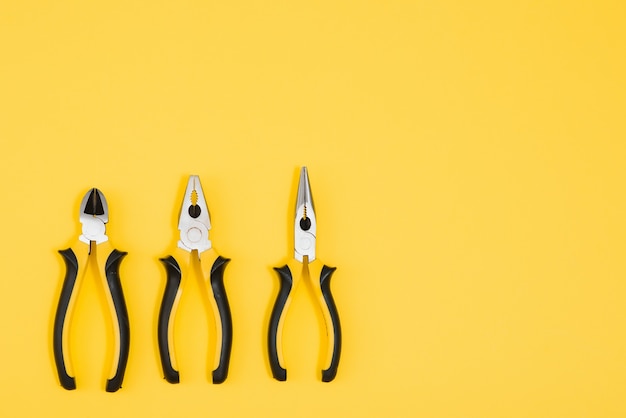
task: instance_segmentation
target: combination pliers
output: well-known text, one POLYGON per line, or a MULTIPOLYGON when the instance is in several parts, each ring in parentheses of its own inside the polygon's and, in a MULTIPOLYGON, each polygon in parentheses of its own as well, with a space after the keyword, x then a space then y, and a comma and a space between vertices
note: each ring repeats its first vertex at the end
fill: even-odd
POLYGON ((212 303, 216 325, 216 344, 221 348, 215 353, 220 355, 216 360, 217 366, 212 373, 213 383, 223 383, 227 377, 232 344, 232 320, 223 280, 224 269, 230 260, 218 255, 209 239, 211 224, 209 212, 198 175, 191 175, 188 181, 180 212, 178 228, 181 236, 174 254, 160 259, 167 271, 167 279, 158 319, 158 345, 165 379, 171 383, 180 383, 174 352, 173 336, 174 316, 182 291, 182 285, 188 274, 197 268, 199 262, 204 279, 212 291, 215 304, 212 303))
POLYGON ((68 390, 76 389, 76 383, 69 363, 68 346, 69 317, 89 260, 97 264, 100 278, 104 283, 106 298, 112 314, 115 340, 114 353, 114 362, 106 384, 106 392, 115 392, 121 387, 129 354, 130 334, 128 314, 120 281, 119 272, 120 262, 127 253, 113 249, 106 234, 106 226, 109 216, 107 201, 100 190, 93 188, 86 193, 80 204, 79 220, 82 225, 82 233, 75 244, 70 248, 59 251, 66 263, 66 272, 54 320, 53 339, 54 356, 60 382, 63 387, 68 390), (101 275, 104 268, 104 276, 101 275))
POLYGON ((280 381, 285 381, 287 377, 287 372, 284 366, 281 343, 282 339, 282 331, 285 315, 293 294, 303 274, 308 270, 308 275, 312 282, 312 287, 323 313, 328 339, 328 351, 326 363, 322 373, 322 381, 329 382, 335 378, 341 353, 341 328, 338 312, 330 288, 330 279, 336 268, 324 265, 316 256, 316 215, 309 181, 307 167, 302 167, 300 174, 294 221, 294 258, 289 261, 287 265, 274 269, 278 274, 280 281, 280 288, 271 314, 268 335, 268 348, 270 365, 274 378, 280 381))

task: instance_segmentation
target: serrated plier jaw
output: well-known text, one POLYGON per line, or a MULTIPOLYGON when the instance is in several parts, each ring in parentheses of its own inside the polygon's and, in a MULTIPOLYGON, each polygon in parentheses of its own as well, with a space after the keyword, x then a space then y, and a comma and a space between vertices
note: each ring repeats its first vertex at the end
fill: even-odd
POLYGON ((178 247, 189 252, 196 250, 201 253, 212 248, 212 244, 209 238, 209 231, 211 228, 210 216, 200 181, 199 176, 195 175, 190 175, 181 208, 178 227, 180 234, 180 238, 178 242, 178 247))

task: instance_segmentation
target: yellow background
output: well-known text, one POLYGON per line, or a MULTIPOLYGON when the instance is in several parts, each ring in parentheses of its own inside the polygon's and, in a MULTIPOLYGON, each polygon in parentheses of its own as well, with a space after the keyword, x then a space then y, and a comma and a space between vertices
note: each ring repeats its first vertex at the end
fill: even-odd
POLYGON ((623 1, 173 1, 4 1, 0 5, 0 96, 2 276, 0 286, 1 416, 377 416, 474 417, 626 417, 626 200, 625 195, 626 7, 623 1), (183 294, 177 331, 182 383, 174 387, 162 380, 154 329, 166 275, 157 258, 170 253, 177 239, 176 220, 188 174, 200 174, 212 216, 212 240, 221 255, 233 258, 224 275, 236 328, 229 379, 221 386, 208 382, 213 329, 196 281, 183 294), (130 253, 120 266, 132 329, 131 351, 123 389, 115 394, 104 393, 110 325, 93 271, 87 276, 76 307, 71 337, 78 390, 69 393, 59 387, 51 350, 51 324, 65 267, 57 250, 68 247, 79 234, 78 207, 82 195, 94 185, 104 192, 110 207, 109 235, 115 247, 130 253), (287 261, 298 168, 308 165, 318 216, 318 257, 338 269, 332 283, 344 330, 344 350, 337 379, 329 385, 319 382, 318 355, 325 342, 314 303, 301 286, 287 320, 284 345, 290 379, 284 384, 272 380, 264 347, 267 319, 279 285, 272 268, 287 261))

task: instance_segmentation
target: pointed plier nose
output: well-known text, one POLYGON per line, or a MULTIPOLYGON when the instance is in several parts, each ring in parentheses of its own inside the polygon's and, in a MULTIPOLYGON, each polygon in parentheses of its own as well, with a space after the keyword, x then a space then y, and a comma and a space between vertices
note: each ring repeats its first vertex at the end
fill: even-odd
POLYGON ((285 381, 287 377, 280 340, 282 342, 282 330, 287 309, 303 273, 307 270, 316 298, 320 303, 326 326, 328 341, 326 362, 322 371, 322 381, 329 382, 335 378, 340 357, 342 340, 339 316, 330 288, 330 280, 336 268, 323 265, 316 256, 316 245, 317 219, 313 201, 307 167, 301 167, 294 219, 294 258, 286 265, 275 269, 279 275, 280 287, 270 318, 270 322, 268 330, 268 348, 270 365, 274 378, 280 381, 285 381))
POLYGON ((129 354, 130 336, 129 319, 119 276, 119 264, 127 253, 113 249, 106 234, 106 225, 109 219, 108 205, 103 193, 98 188, 92 188, 84 196, 80 205, 79 220, 82 225, 82 233, 70 248, 58 252, 63 256, 66 266, 66 272, 58 305, 56 310, 53 333, 53 347, 55 362, 61 385, 68 390, 77 389, 69 359, 68 347, 69 333, 69 318, 90 258, 97 264, 97 270, 106 290, 105 294, 112 316, 115 332, 114 362, 106 386, 106 391, 115 392, 121 387, 129 354))
POLYGON ((294 245, 295 247, 294 258, 302 264, 305 256, 309 263, 314 261, 316 257, 316 238, 317 224, 314 205, 311 191, 307 168, 303 167, 301 170, 297 195, 294 222, 294 245))
POLYGON ((158 318, 158 340, 160 356, 165 379, 171 383, 179 383, 180 379, 174 348, 174 317, 182 292, 184 279, 192 272, 194 263, 199 263, 207 290, 215 300, 213 307, 216 324, 216 343, 220 348, 216 353, 216 366, 212 373, 213 383, 223 383, 227 377, 232 343, 232 320, 223 280, 224 269, 230 260, 217 254, 209 238, 209 232, 211 228, 211 219, 199 177, 195 175, 190 175, 181 206, 178 225, 179 237, 175 254, 160 259, 166 268, 167 280, 158 318))

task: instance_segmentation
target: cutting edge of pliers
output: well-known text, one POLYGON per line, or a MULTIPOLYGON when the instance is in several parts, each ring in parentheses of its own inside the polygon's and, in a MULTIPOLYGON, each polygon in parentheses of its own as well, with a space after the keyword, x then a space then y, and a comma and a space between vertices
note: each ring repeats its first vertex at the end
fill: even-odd
POLYGON ((220 348, 216 353, 216 367, 212 372, 212 381, 216 384, 223 383, 227 378, 232 346, 232 318, 223 280, 224 270, 230 260, 217 254, 209 238, 211 224, 210 215, 198 175, 190 175, 179 215, 178 227, 180 235, 175 254, 160 259, 166 270, 167 280, 159 312, 157 337, 164 378, 170 383, 180 383, 180 378, 174 348, 174 318, 182 292, 182 284, 186 275, 190 274, 190 266, 194 259, 199 260, 203 277, 210 287, 213 297, 212 306, 216 323, 216 336, 217 344, 220 348))
POLYGON ((278 274, 280 282, 280 288, 270 316, 270 322, 268 330, 268 349, 270 365, 273 377, 277 380, 284 381, 288 378, 282 351, 282 331, 287 310, 305 268, 311 280, 314 294, 320 305, 325 322, 328 341, 326 361, 322 369, 322 381, 331 382, 336 376, 341 353, 342 339, 341 326, 336 305, 330 289, 330 280, 336 268, 325 265, 316 257, 316 242, 317 220, 310 185, 307 167, 301 167, 294 219, 294 258, 286 265, 274 269, 278 274))
POLYGON ((98 269, 100 278, 104 283, 106 297, 111 313, 115 342, 112 367, 106 385, 106 392, 115 392, 121 388, 128 359, 130 343, 130 331, 128 314, 119 276, 119 268, 121 261, 127 253, 116 250, 112 247, 106 234, 106 225, 109 215, 107 202, 102 192, 96 188, 92 188, 84 196, 80 205, 79 219, 82 225, 82 232, 75 244, 69 248, 59 251, 65 261, 66 271, 55 315, 53 330, 53 349, 56 366, 61 386, 68 390, 76 390, 76 383, 69 356, 69 321, 89 259, 94 259, 100 269, 104 268, 104 277, 98 269), (90 256, 95 248, 95 258, 90 256))

